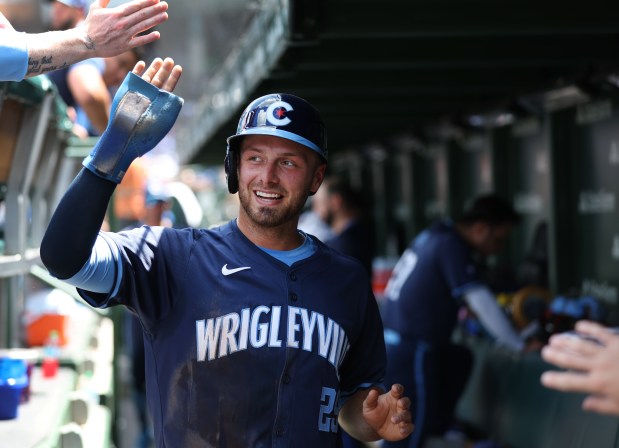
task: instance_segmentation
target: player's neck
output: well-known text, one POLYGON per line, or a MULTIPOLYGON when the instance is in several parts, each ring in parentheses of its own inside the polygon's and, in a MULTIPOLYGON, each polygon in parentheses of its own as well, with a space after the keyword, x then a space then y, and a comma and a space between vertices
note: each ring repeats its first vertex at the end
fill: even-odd
POLYGON ((261 226, 249 220, 244 220, 240 215, 237 219, 237 225, 239 229, 250 241, 258 246, 268 249, 284 251, 296 249, 303 244, 304 238, 299 233, 297 229, 297 222, 290 222, 274 227, 269 227, 261 226))

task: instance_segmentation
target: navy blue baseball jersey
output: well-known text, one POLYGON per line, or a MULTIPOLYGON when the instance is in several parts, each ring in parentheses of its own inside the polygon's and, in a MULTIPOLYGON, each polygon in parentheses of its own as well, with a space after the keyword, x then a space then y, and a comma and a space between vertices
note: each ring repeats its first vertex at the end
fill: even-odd
POLYGON ((472 257, 472 250, 456 232, 450 221, 436 223, 421 233, 414 240, 400 258, 388 283, 385 293, 387 299, 385 304, 383 320, 386 328, 393 330, 404 336, 413 337, 432 344, 443 345, 448 343, 457 320, 458 309, 463 303, 462 298, 467 290, 482 283, 478 269, 472 257))
POLYGON ((376 303, 361 265, 318 242, 316 251, 312 256, 288 266, 269 255, 248 240, 232 221, 222 227, 206 230, 144 227, 126 232, 105 234, 119 247, 122 260, 122 280, 118 292, 112 297, 79 291, 90 304, 101 307, 123 304, 137 313, 144 327, 147 377, 147 393, 159 447, 328 447, 337 445, 337 416, 341 400, 360 389, 382 385, 386 362, 382 324, 376 303))

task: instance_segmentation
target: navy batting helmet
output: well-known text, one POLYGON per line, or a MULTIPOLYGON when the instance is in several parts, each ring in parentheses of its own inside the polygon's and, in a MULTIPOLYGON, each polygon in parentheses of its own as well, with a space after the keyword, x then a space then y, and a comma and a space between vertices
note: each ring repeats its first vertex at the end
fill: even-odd
POLYGON ((238 189, 238 179, 237 168, 238 148, 243 137, 249 135, 269 135, 284 138, 301 144, 316 152, 326 162, 328 154, 326 139, 326 129, 317 110, 306 101, 296 96, 282 93, 264 95, 250 103, 241 115, 235 135, 230 136, 227 140, 227 149, 225 161, 225 169, 227 177, 228 189, 231 193, 236 193, 238 189))

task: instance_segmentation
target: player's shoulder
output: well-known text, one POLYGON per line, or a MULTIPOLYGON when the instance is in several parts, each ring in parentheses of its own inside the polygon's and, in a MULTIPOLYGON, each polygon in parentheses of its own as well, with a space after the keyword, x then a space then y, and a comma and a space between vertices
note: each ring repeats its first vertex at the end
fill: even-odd
POLYGON ((240 245, 247 244, 246 238, 242 234, 238 228, 235 219, 227 222, 221 223, 204 228, 188 228, 176 231, 177 237, 197 242, 215 247, 234 247, 240 245))
POLYGON ((463 242, 462 238, 458 235, 453 222, 448 220, 442 220, 434 223, 426 229, 417 237, 416 242, 417 247, 426 246, 434 248, 438 246, 443 247, 458 246, 462 244, 463 242))
POLYGON ((224 239, 234 232, 229 223, 210 226, 207 228, 194 228, 190 227, 184 228, 164 228, 163 233, 166 238, 175 239, 180 239, 189 241, 210 240, 220 240, 224 239))
POLYGON ((238 227, 235 220, 229 220, 231 221, 221 222, 208 226, 206 229, 202 229, 202 232, 206 234, 217 235, 223 237, 228 236, 237 231, 238 227))

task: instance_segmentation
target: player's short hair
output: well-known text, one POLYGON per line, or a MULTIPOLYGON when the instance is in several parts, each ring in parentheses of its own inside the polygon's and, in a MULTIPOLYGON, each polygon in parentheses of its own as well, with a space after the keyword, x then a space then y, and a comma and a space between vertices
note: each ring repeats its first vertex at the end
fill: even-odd
POLYGON ((495 194, 486 194, 476 198, 470 206, 466 208, 464 212, 455 221, 464 224, 471 224, 480 221, 495 226, 506 224, 517 224, 520 220, 520 215, 514 209, 510 202, 495 194))

